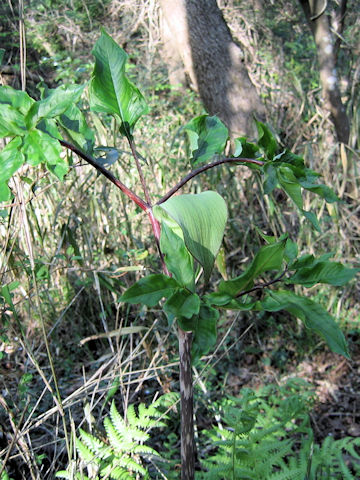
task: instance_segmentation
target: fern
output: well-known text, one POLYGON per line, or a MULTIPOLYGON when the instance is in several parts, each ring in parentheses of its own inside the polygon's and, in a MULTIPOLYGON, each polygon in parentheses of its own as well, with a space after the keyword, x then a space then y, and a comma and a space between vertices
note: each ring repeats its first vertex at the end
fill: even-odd
POLYGON ((161 407, 173 404, 178 399, 172 395, 164 395, 148 407, 143 404, 139 405, 137 413, 134 406, 130 404, 124 419, 120 414, 113 400, 110 409, 110 415, 104 419, 104 425, 106 436, 105 442, 95 436, 80 429, 80 438, 76 439, 76 448, 81 460, 79 467, 80 471, 76 472, 75 477, 69 471, 61 471, 56 474, 56 478, 76 478, 76 480, 98 480, 102 479, 125 480, 131 480, 140 478, 149 479, 149 474, 143 462, 148 459, 161 458, 157 451, 144 443, 149 439, 149 430, 155 427, 165 426, 166 417, 160 411, 161 407), (81 471, 82 464, 88 468, 88 476, 83 475, 81 471))
POLYGON ((337 441, 330 437, 326 438, 322 445, 313 445, 313 435, 310 425, 308 412, 313 403, 313 394, 307 390, 303 393, 304 384, 293 383, 280 387, 273 386, 264 388, 257 393, 244 388, 241 399, 230 397, 224 401, 223 420, 227 427, 224 431, 216 428, 206 434, 211 439, 211 447, 216 449, 216 453, 203 460, 202 464, 208 472, 199 473, 196 479, 217 480, 227 479, 232 480, 354 480, 360 478, 360 455, 356 449, 360 447, 360 439, 346 438, 337 441))
POLYGON ((360 478, 360 456, 354 448, 360 448, 360 438, 356 438, 346 437, 339 440, 335 440, 329 435, 324 441, 321 446, 315 444, 311 462, 311 466, 309 480, 317 480, 318 478, 322 480, 332 479, 345 480, 355 480, 360 478))

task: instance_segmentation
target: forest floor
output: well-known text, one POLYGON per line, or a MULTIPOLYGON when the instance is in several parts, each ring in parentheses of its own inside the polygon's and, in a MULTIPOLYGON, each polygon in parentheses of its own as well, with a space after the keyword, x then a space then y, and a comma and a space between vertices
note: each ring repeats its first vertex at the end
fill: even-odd
MULTIPOLYGON (((352 344, 351 361, 339 356, 326 349, 304 360, 299 364, 287 364, 286 368, 288 373, 285 377, 281 375, 281 383, 292 377, 302 378, 313 385, 317 400, 314 408, 310 415, 314 434, 315 441, 319 443, 330 434, 336 440, 347 436, 360 437, 360 347, 359 343, 352 344)), ((247 386, 255 389, 269 383, 279 383, 281 372, 273 366, 266 366, 261 370, 257 359, 253 356, 249 356, 247 366, 240 369, 237 374, 233 373, 229 375, 226 387, 234 393, 238 393, 240 389, 247 386)))

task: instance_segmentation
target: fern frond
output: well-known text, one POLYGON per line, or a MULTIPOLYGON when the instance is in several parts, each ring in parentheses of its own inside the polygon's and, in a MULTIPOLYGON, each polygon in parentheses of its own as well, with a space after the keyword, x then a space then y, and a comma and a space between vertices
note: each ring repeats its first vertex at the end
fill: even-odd
POLYGON ((133 453, 136 455, 141 455, 152 456, 161 457, 159 453, 154 449, 146 445, 139 445, 134 448, 133 453))
POLYGON ((126 417, 128 424, 129 425, 133 427, 138 427, 139 422, 136 414, 134 405, 132 404, 128 406, 126 413, 126 417))
POLYGON ((113 400, 110 410, 110 416, 112 424, 116 431, 119 438, 122 438, 124 443, 128 445, 134 442, 138 442, 138 443, 147 441, 150 435, 143 431, 137 426, 138 420, 135 411, 134 406, 130 404, 126 415, 128 422, 125 422, 119 413, 113 400))
POLYGON ((127 427, 126 423, 122 416, 120 414, 117 409, 114 401, 113 400, 110 409, 110 416, 112 424, 116 431, 119 436, 119 437, 123 437, 125 431, 126 431, 127 427))
POLYGON ((98 465, 100 464, 100 460, 96 455, 96 453, 78 439, 76 439, 76 448, 81 459, 87 464, 93 463, 94 464, 98 465))
POLYGON ((111 446, 117 454, 121 454, 123 452, 131 452, 132 448, 136 445, 132 440, 132 438, 128 439, 123 437, 126 435, 120 435, 109 417, 104 418, 104 425, 107 437, 111 446))
MULTIPOLYGON (((111 454, 111 450, 107 444, 101 440, 89 433, 84 431, 85 430, 80 429, 80 434, 83 444, 92 452, 94 456, 101 459, 105 458, 111 454)), ((81 444, 80 447, 81 449, 81 444)))

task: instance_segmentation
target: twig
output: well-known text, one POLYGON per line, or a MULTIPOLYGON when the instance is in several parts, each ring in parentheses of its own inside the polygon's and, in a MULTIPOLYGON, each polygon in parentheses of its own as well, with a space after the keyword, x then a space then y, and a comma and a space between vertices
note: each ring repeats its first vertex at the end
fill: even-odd
POLYGON ((282 279, 288 270, 286 268, 280 275, 280 276, 272 280, 271 281, 256 285, 250 289, 246 290, 241 292, 236 295, 237 298, 241 296, 243 296, 252 292, 258 290, 265 288, 282 280, 282 279))
POLYGON ((190 180, 196 176, 210 169, 222 164, 229 163, 248 163, 260 166, 264 165, 263 161, 259 160, 244 158, 226 158, 219 160, 206 165, 200 167, 196 169, 191 172, 186 176, 170 190, 157 202, 157 206, 163 203, 167 200, 173 195, 181 188, 190 180))
POLYGON ((108 170, 98 163, 89 155, 85 153, 75 146, 64 140, 59 140, 60 144, 66 148, 68 148, 95 168, 107 178, 121 190, 125 194, 139 206, 143 211, 148 211, 149 207, 148 203, 147 203, 137 195, 132 190, 127 187, 108 170))

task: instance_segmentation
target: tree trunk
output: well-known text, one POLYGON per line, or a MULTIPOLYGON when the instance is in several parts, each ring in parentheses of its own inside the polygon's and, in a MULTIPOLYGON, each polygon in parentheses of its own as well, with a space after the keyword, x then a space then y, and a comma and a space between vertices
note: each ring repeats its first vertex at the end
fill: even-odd
POLYGON ((233 136, 240 135, 249 135, 254 133, 254 125, 253 116, 264 119, 264 108, 254 86, 251 82, 244 64, 241 49, 232 39, 231 34, 215 0, 160 0, 164 19, 164 27, 168 34, 164 39, 165 49, 172 49, 170 71, 170 78, 174 71, 174 66, 179 64, 180 57, 191 84, 198 91, 205 108, 212 115, 217 115, 227 125, 233 136))
POLYGON ((299 0, 311 29, 317 49, 319 66, 320 80, 327 109, 330 111, 331 117, 334 124, 338 140, 340 142, 347 144, 349 140, 350 129, 349 120, 344 106, 341 99, 341 95, 338 83, 332 34, 330 27, 329 19, 326 13, 326 8, 327 2, 323 0, 299 0))
POLYGON ((181 480, 194 480, 195 474, 195 453, 194 430, 193 407, 193 388, 191 364, 191 354, 192 332, 186 332, 179 328, 178 330, 179 342, 180 368, 180 395, 181 417, 181 480))

